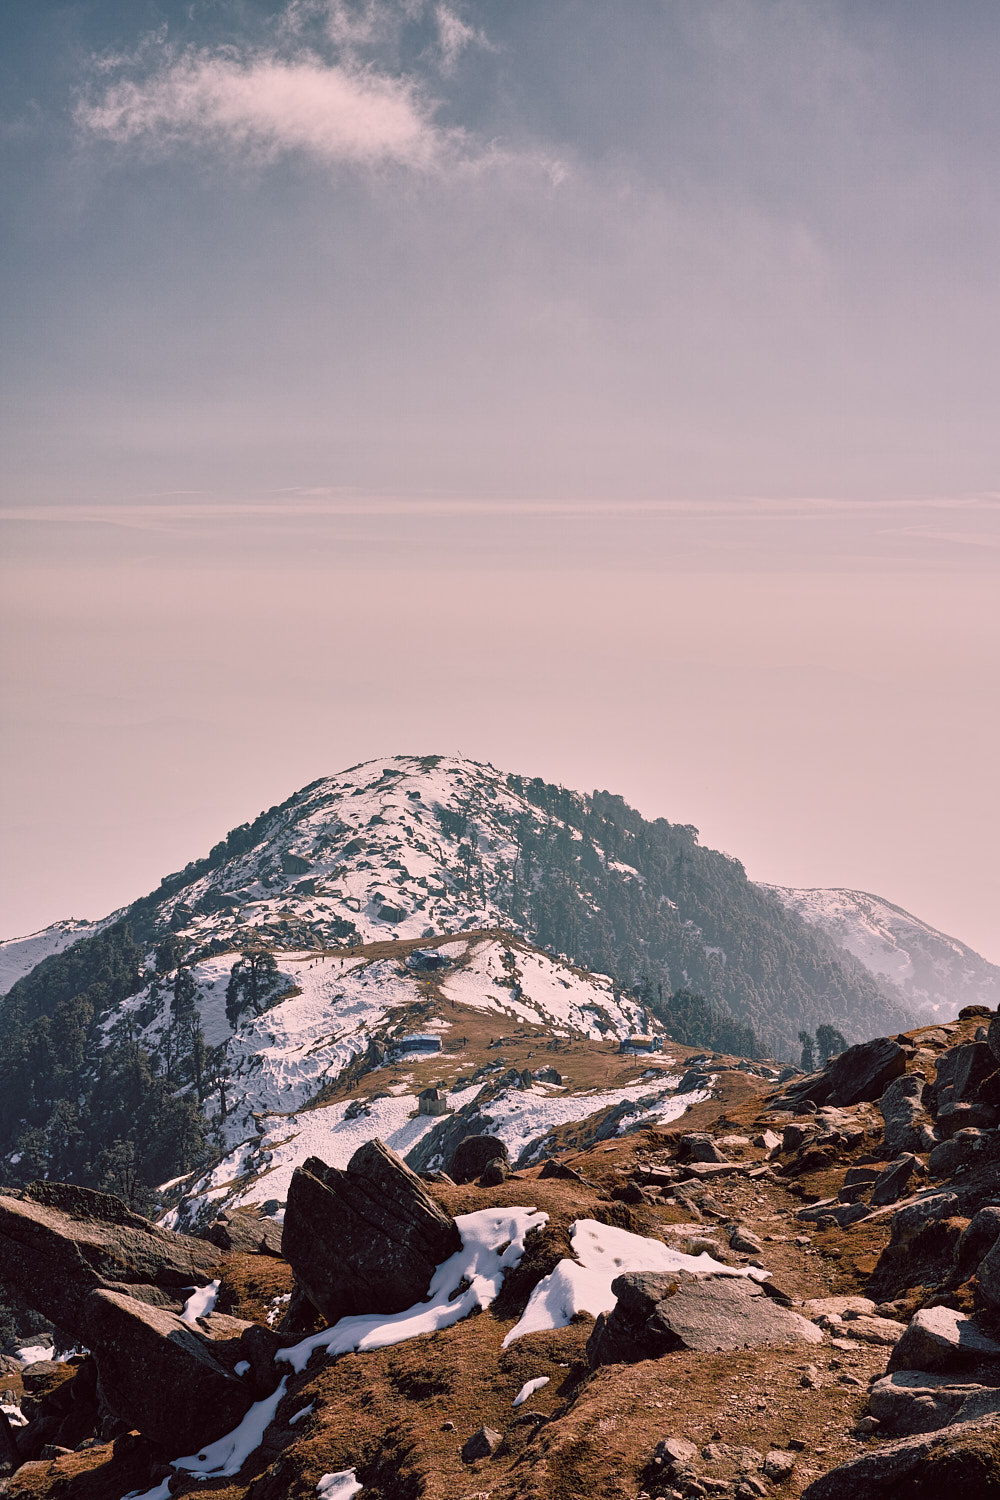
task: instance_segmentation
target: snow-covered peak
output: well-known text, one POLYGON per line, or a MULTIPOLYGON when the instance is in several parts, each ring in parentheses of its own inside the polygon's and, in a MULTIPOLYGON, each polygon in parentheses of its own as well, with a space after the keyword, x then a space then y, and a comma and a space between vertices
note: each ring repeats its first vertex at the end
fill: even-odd
POLYGON ((949 1019, 965 1004, 985 1004, 995 1008, 1000 1006, 1000 970, 962 942, 943 933, 881 897, 867 892, 840 888, 823 889, 791 888, 770 885, 763 887, 861 962, 871 973, 896 985, 917 1012, 935 1014, 941 1010, 949 1019))
POLYGON ((372 761, 314 783, 250 825, 234 831, 208 858, 189 868, 191 877, 162 900, 157 917, 199 945, 213 937, 261 927, 280 941, 325 943, 353 936, 365 943, 388 937, 411 938, 463 929, 521 925, 511 915, 511 896, 524 876, 523 840, 525 832, 560 824, 513 791, 504 775, 493 768, 460 758, 395 756, 372 761))

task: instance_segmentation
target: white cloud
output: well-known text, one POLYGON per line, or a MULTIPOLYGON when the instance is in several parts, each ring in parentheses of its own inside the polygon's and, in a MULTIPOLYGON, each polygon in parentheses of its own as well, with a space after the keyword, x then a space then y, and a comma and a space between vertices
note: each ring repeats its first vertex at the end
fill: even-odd
POLYGON ((453 74, 462 53, 471 45, 475 45, 488 48, 489 44, 483 34, 464 21, 448 5, 441 4, 436 7, 435 17, 438 30, 441 59, 441 71, 447 76, 453 74))
POLYGON ((185 143, 214 144, 264 161, 288 152, 301 152, 325 163, 367 166, 399 166, 427 171, 470 154, 463 133, 435 125, 432 105, 413 82, 366 68, 330 63, 308 51, 291 58, 259 52, 245 57, 231 51, 189 51, 176 56, 166 49, 160 66, 141 80, 120 79, 77 106, 77 124, 87 133, 120 144, 136 143, 163 150, 185 143))

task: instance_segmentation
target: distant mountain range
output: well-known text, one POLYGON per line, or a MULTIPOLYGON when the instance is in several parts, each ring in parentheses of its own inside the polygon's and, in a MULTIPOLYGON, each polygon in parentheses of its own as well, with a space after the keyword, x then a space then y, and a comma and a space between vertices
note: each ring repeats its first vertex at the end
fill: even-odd
POLYGON ((765 887, 784 904, 852 955, 874 976, 895 986, 917 1016, 951 1018, 966 1004, 985 1004, 994 1009, 1000 1007, 1000 967, 990 963, 965 944, 945 934, 877 895, 854 890, 787 888, 773 885, 765 887))

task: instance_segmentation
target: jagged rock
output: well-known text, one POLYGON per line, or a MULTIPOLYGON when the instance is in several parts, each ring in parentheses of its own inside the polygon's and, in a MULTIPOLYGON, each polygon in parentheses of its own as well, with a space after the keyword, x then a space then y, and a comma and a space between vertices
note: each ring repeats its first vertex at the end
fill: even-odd
POLYGON ((906 1153, 889 1163, 876 1180, 869 1201, 872 1206, 883 1206, 896 1202, 902 1196, 918 1163, 914 1154, 906 1153))
POLYGON ((862 1203, 841 1203, 835 1200, 828 1200, 806 1206, 796 1211, 796 1217, 802 1221, 820 1223, 825 1219, 831 1219, 836 1227, 845 1228, 869 1216, 870 1209, 862 1203))
POLYGON ((219 1249, 203 1241, 161 1229, 132 1211, 117 1197, 68 1184, 32 1184, 25 1199, 0 1196, 0 1263, 5 1281, 21 1290, 29 1304, 62 1329, 83 1341, 80 1313, 90 1293, 102 1287, 120 1291, 153 1305, 180 1311, 191 1286, 208 1284, 217 1272, 220 1261, 219 1249))
POLYGON ((729 1159, 724 1155, 710 1135, 704 1132, 692 1132, 681 1137, 678 1146, 678 1161, 682 1163, 728 1163, 729 1159))
POLYGON ((477 1179, 492 1160, 499 1159, 510 1165, 507 1147, 498 1137, 486 1135, 470 1135, 460 1141, 454 1151, 449 1168, 449 1175, 459 1184, 469 1183, 477 1179))
POLYGON ((963 1500, 995 1500, 1000 1490, 1000 1418, 988 1417, 979 1421, 951 1425, 936 1432, 897 1440, 865 1452, 816 1479, 803 1491, 801 1500, 941 1500, 945 1495, 960 1494, 963 1500))
POLYGON ((470 1463, 493 1456, 502 1441, 502 1437, 500 1433, 485 1425, 477 1429, 466 1442, 461 1451, 461 1456, 464 1462, 470 1463))
POLYGON ((499 1157, 494 1157, 486 1166, 480 1176, 479 1181, 480 1185, 486 1187, 494 1187, 499 1186, 511 1176, 511 1170, 508 1162, 499 1157))
POLYGON ((956 1194, 949 1192, 942 1192, 930 1195, 900 1209, 893 1215, 890 1240, 892 1246, 904 1245, 931 1224, 957 1214, 960 1203, 956 1194))
POLYGON ((797 1124, 793 1122, 783 1128, 781 1148, 783 1152, 793 1152, 799 1150, 806 1142, 818 1133, 818 1126, 814 1125, 797 1124))
MULTIPOLYGON (((995 1309, 1000 1308, 1000 1239, 997 1239, 979 1263, 977 1270, 977 1278, 980 1294, 989 1307, 995 1309)), ((974 1221, 970 1221, 969 1229, 974 1221)))
POLYGON ((1000 1343, 991 1337, 971 1318, 950 1308, 939 1306, 920 1310, 914 1315, 892 1353, 888 1368, 890 1372, 897 1370, 919 1370, 937 1372, 959 1371, 983 1365, 994 1365, 1000 1374, 1000 1343))
POLYGON ((782 1145, 782 1140, 772 1131, 767 1129, 752 1138, 752 1144, 758 1148, 764 1150, 770 1155, 776 1154, 782 1145))
POLYGON ((594 1185, 573 1167, 554 1158, 550 1158, 545 1161, 539 1173, 539 1179, 549 1179, 554 1178, 574 1181, 582 1185, 589 1186, 594 1185))
POLYGON ((763 1249, 763 1245, 758 1237, 741 1225, 734 1225, 729 1232, 728 1240, 730 1248, 740 1254, 750 1255, 759 1254, 763 1249))
POLYGON ((110 1410, 148 1438, 175 1452, 193 1451, 228 1432, 240 1422, 252 1403, 252 1389, 219 1359, 221 1350, 213 1341, 169 1311, 153 1307, 116 1292, 101 1290, 91 1293, 83 1308, 86 1341, 96 1355, 100 1398, 110 1410))
POLYGON ((906 1053, 901 1045, 889 1038, 882 1037, 855 1045, 830 1060, 825 1068, 830 1084, 830 1099, 833 1104, 842 1106, 880 1099, 891 1082, 905 1071, 906 1053))
POLYGON ((848 1312, 853 1312, 863 1316, 874 1314, 876 1305, 871 1299, 860 1296, 844 1295, 806 1301, 803 1305, 804 1312, 812 1318, 834 1315, 841 1316, 848 1312))
POLYGON ((282 1239, 282 1252, 292 1267, 297 1281, 317 1310, 330 1322, 348 1314, 402 1311, 424 1297, 435 1267, 461 1248, 461 1238, 454 1221, 426 1192, 418 1176, 378 1139, 364 1144, 350 1159, 346 1171, 332 1168, 313 1156, 295 1170, 289 1189, 282 1239))
POLYGON ((657 1443, 654 1453, 654 1464, 658 1458, 662 1463, 691 1464, 698 1456, 698 1450, 697 1445, 687 1439, 670 1436, 657 1443))
POLYGON ((986 1043, 996 1059, 1000 1064, 1000 1008, 991 1018, 987 1032, 986 1043))
POLYGON ((940 1134, 946 1137, 956 1134, 958 1130, 971 1127, 989 1129, 995 1127, 1000 1117, 1000 1082, 997 1078, 997 1060, 988 1042, 966 1042, 950 1049, 939 1058, 935 1083, 928 1092, 929 1100, 940 1134))
POLYGON ((848 1313, 843 1319, 843 1332, 847 1337, 862 1342, 890 1347, 896 1345, 905 1333, 904 1325, 894 1320, 875 1316, 852 1314, 848 1313))
POLYGON ((258 1253, 281 1256, 281 1226, 271 1219, 264 1217, 254 1207, 224 1212, 199 1236, 225 1251, 241 1253, 258 1253))
POLYGON ((932 1175, 939 1177, 951 1177, 962 1167, 997 1158, 1000 1154, 1000 1131, 986 1132, 979 1128, 968 1127, 958 1131, 948 1139, 942 1141, 932 1149, 928 1158, 928 1168, 932 1175))
POLYGON ((878 1106, 885 1123, 884 1144, 894 1155, 921 1149, 920 1123, 925 1111, 923 1101, 926 1083, 923 1073, 913 1072, 902 1074, 891 1083, 881 1096, 878 1106))
POLYGON ((613 1363, 631 1363, 684 1348, 705 1351, 739 1348, 794 1341, 816 1343, 823 1337, 813 1323, 777 1303, 751 1278, 740 1276, 691 1276, 680 1271, 676 1276, 667 1273, 633 1272, 617 1277, 611 1285, 618 1301, 610 1313, 600 1315, 586 1347, 591 1366, 613 1363))
MULTIPOLYGON (((875 1381, 870 1390, 869 1409, 887 1435, 896 1437, 934 1431, 955 1421, 968 1398, 988 1389, 977 1382, 963 1383, 952 1375, 907 1369, 895 1371, 875 1381)), ((1000 1392, 992 1391, 993 1396, 1000 1396, 1000 1392)))
POLYGON ((993 1204, 980 1209, 975 1213, 962 1235, 955 1252, 955 1270, 958 1281, 962 1281, 974 1272, 1000 1238, 1000 1205, 993 1204))
POLYGON ((771 1449, 765 1455, 762 1467, 766 1477, 774 1483, 780 1483, 791 1475, 796 1463, 796 1456, 793 1452, 771 1449))

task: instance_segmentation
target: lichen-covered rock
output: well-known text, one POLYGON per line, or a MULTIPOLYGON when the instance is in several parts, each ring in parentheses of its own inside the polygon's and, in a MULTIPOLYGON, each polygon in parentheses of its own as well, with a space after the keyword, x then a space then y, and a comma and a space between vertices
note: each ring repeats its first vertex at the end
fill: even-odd
POLYGON ((885 1123, 884 1144, 894 1155, 921 1150, 920 1122, 925 1118, 924 1096, 926 1081, 922 1072, 902 1073, 891 1082, 880 1098, 878 1106, 885 1123))
POLYGON ((1000 1374, 1000 1343, 984 1331, 975 1320, 948 1307, 938 1306, 920 1310, 914 1315, 890 1357, 888 1370, 916 1370, 937 1372, 960 1371, 992 1364, 1000 1374))

